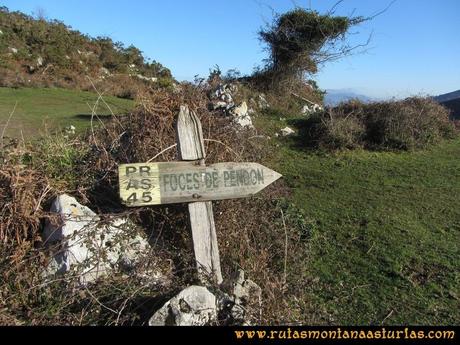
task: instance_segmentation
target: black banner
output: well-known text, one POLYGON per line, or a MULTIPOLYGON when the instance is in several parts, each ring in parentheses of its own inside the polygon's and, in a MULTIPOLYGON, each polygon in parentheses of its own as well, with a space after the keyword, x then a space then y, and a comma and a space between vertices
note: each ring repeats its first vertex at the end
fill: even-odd
POLYGON ((460 327, 456 326, 346 326, 286 326, 262 327, 258 326, 234 327, 60 327, 1 327, 0 332, 3 337, 10 336, 17 342, 21 336, 34 338, 59 343, 70 341, 85 342, 101 337, 106 341, 121 341, 134 345, 133 341, 142 341, 142 344, 180 344, 200 342, 222 345, 227 344, 330 344, 338 343, 361 344, 365 343, 392 344, 453 344, 458 343, 460 327))

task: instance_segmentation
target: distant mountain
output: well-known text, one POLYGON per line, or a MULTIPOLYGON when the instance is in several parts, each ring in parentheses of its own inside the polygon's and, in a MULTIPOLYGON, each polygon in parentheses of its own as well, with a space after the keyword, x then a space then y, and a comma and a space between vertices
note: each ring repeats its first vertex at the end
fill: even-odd
POLYGON ((358 99, 363 102, 370 102, 374 100, 367 96, 357 93, 351 89, 328 89, 325 94, 324 101, 325 105, 332 106, 338 105, 339 103, 353 99, 358 99))
POLYGON ((448 93, 444 94, 432 98, 435 100, 446 107, 452 111, 451 116, 451 118, 459 120, 460 118, 460 90, 459 90, 448 93))
POLYGON ((460 90, 459 90, 444 94, 434 97, 435 100, 441 103, 457 99, 460 99, 460 90))

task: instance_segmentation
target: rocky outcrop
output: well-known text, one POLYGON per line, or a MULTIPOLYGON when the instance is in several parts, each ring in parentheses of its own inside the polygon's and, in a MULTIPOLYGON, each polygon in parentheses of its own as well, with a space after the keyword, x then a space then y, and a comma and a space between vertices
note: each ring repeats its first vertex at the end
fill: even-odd
POLYGON ((256 283, 249 279, 245 278, 245 273, 243 270, 239 270, 233 284, 233 306, 229 311, 234 323, 246 325, 250 324, 250 314, 253 306, 256 305, 260 308, 262 295, 262 290, 256 283))
MULTIPOLYGON (((43 238, 46 245, 52 249, 53 257, 47 269, 47 275, 62 274, 69 272, 76 273, 79 277, 80 283, 84 284, 92 282, 114 270, 121 270, 125 272, 130 272, 134 270, 138 262, 149 255, 150 247, 147 241, 140 235, 135 226, 126 218, 119 218, 104 222, 90 209, 80 204, 71 196, 64 194, 57 197, 52 204, 50 212, 57 214, 57 220, 47 222, 43 232, 43 238)), ((150 272, 149 275, 153 278, 152 283, 157 278, 159 283, 163 276, 158 272, 150 272)))
POLYGON ((301 114, 304 115, 309 115, 324 110, 322 106, 318 104, 312 103, 310 104, 306 104, 302 107, 301 114))
POLYGON ((256 309, 260 310, 261 304, 261 288, 254 282, 246 278, 243 270, 240 270, 234 278, 230 280, 227 284, 231 291, 230 295, 219 290, 212 292, 207 288, 202 286, 190 286, 183 290, 164 304, 160 309, 156 311, 149 321, 149 326, 201 326, 221 324, 236 325, 249 325, 254 317, 254 312, 256 309))
POLYGON ((137 74, 135 75, 138 79, 154 83, 155 82, 157 82, 158 78, 154 77, 147 77, 140 74, 137 74))
POLYGON ((247 106, 246 102, 242 102, 239 106, 235 107, 230 110, 230 113, 233 117, 233 121, 237 124, 242 127, 253 128, 252 120, 249 114, 248 106, 247 106))
POLYGON ((219 85, 215 91, 211 92, 209 96, 211 101, 210 108, 214 110, 221 110, 224 114, 233 118, 233 122, 240 127, 247 128, 253 128, 252 119, 250 115, 254 111, 250 109, 245 101, 237 105, 234 100, 234 94, 238 91, 238 87, 234 84, 225 84, 223 85, 219 85))
POLYGON ((235 105, 232 94, 237 91, 237 87, 232 84, 226 84, 222 85, 219 85, 215 91, 210 94, 211 104, 212 109, 216 110, 218 109, 222 109, 227 111, 233 108, 235 105))
POLYGON ((257 106, 258 104, 259 109, 265 109, 270 107, 270 105, 266 99, 264 94, 262 93, 258 95, 257 106))

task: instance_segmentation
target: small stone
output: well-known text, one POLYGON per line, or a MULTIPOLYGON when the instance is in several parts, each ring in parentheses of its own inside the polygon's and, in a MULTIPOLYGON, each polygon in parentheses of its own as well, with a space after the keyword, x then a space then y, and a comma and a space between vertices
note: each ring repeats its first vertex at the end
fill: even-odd
POLYGON ((232 287, 233 291, 232 295, 233 303, 229 313, 235 324, 250 325, 250 318, 254 313, 254 308, 261 308, 262 298, 262 290, 256 283, 251 280, 246 278, 244 270, 239 270, 233 280, 232 287))
POLYGON ((105 67, 101 67, 100 69, 100 73, 103 75, 110 75, 110 71, 106 68, 105 67))
POLYGON ((217 301, 216 296, 209 291, 206 287, 198 286, 190 286, 182 291, 163 305, 149 320, 149 326, 202 326, 215 324, 217 321, 217 301))
POLYGON ((270 105, 267 101, 264 94, 259 94, 258 99, 258 105, 260 109, 264 109, 270 107, 270 105))
POLYGON ((66 134, 75 134, 76 127, 72 125, 65 127, 65 130, 66 134))
POLYGON ((286 136, 290 136, 296 133, 295 132, 295 131, 289 127, 284 127, 286 128, 281 129, 281 135, 285 137, 286 136))
POLYGON ((238 106, 236 107, 231 110, 231 113, 234 117, 234 122, 238 124, 242 127, 254 128, 253 127, 252 120, 248 112, 248 107, 246 103, 247 102, 243 102, 238 106))
POLYGON ((303 115, 309 114, 311 111, 310 107, 308 105, 304 105, 302 108, 301 113, 303 115))
POLYGON ((302 115, 309 115, 323 110, 323 108, 322 106, 318 104, 314 104, 308 105, 307 104, 302 107, 301 112, 302 115))
POLYGON ((217 102, 212 104, 212 108, 215 110, 220 109, 227 109, 227 103, 223 101, 219 101, 217 102))

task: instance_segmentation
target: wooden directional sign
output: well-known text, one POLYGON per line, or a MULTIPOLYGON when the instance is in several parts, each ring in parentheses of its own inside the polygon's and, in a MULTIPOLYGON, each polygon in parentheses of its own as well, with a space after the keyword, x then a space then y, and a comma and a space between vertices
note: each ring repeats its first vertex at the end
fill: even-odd
POLYGON ((123 164, 119 166, 119 183, 121 200, 128 206, 140 206, 188 202, 191 229, 195 256, 199 277, 203 284, 215 283, 221 284, 223 280, 220 263, 217 236, 212 208, 212 200, 216 200, 245 197, 255 194, 282 176, 276 172, 256 163, 219 163, 206 166, 204 160, 206 155, 201 123, 197 115, 186 106, 181 106, 177 119, 176 127, 178 154, 181 161, 175 162, 123 164))
POLYGON ((125 164, 119 166, 119 176, 120 196, 123 203, 128 206, 140 206, 177 203, 218 200, 236 198, 248 197, 260 191, 281 177, 279 173, 257 163, 221 163, 205 166, 200 165, 195 161, 182 161, 180 162, 148 163, 125 164))

